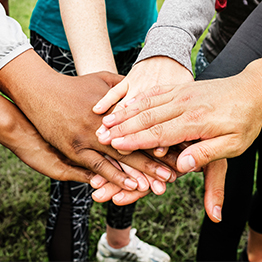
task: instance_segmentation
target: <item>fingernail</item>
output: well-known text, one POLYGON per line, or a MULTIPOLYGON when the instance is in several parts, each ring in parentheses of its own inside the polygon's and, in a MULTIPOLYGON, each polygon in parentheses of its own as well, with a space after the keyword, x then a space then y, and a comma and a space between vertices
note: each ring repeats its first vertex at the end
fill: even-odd
POLYGON ((105 193, 106 189, 105 191, 105 187, 104 189, 103 187, 99 189, 94 192, 93 192, 92 196, 93 195, 97 198, 99 199, 103 197, 105 193))
POLYGON ((139 177, 138 179, 137 177, 138 187, 137 188, 141 191, 146 191, 148 189, 148 185, 143 178, 139 177))
POLYGON ((125 178, 124 184, 128 187, 133 190, 137 188, 137 182, 132 180, 132 179, 127 178, 126 180, 125 178))
POLYGON ((113 195, 113 200, 115 200, 117 202, 121 201, 124 197, 124 193, 121 192, 119 193, 114 196, 113 195))
POLYGON ((103 122, 109 124, 114 121, 115 117, 115 114, 112 114, 108 115, 103 118, 103 122))
POLYGON ((104 125, 101 125, 101 126, 96 132, 97 135, 99 136, 104 133, 108 130, 104 125))
POLYGON ((165 181, 169 180, 169 179, 171 175, 171 171, 169 169, 162 167, 158 167, 156 170, 156 174, 165 181))
POLYGON ((215 206, 213 209, 213 218, 214 216, 217 220, 222 221, 221 212, 221 207, 219 206, 215 206))
POLYGON ((181 160, 181 166, 184 172, 188 172, 194 169, 196 164, 194 159, 192 155, 188 155, 184 157, 181 160))
POLYGON ((156 179, 153 183, 154 191, 159 194, 162 194, 165 189, 162 182, 161 182, 157 180, 156 179))
POLYGON ((177 175, 176 174, 172 174, 170 179, 167 181, 170 183, 176 182, 175 181, 177 177, 177 175))
POLYGON ((127 106, 135 102, 135 98, 133 98, 131 99, 124 104, 127 106))
POLYGON ((101 105, 99 104, 97 104, 92 108, 97 109, 101 109, 101 105))
POLYGON ((164 152, 164 148, 163 147, 160 147, 156 148, 156 151, 160 152, 160 153, 164 152))
POLYGON ((100 185, 103 180, 103 178, 101 176, 97 175, 95 176, 91 179, 91 181, 92 187, 96 188, 100 185))
POLYGON ((112 139, 111 144, 114 145, 119 145, 120 144, 121 145, 123 143, 124 137, 122 137, 118 138, 112 139))
POLYGON ((105 140, 110 136, 110 132, 108 129, 107 131, 99 135, 99 139, 101 140, 105 140))

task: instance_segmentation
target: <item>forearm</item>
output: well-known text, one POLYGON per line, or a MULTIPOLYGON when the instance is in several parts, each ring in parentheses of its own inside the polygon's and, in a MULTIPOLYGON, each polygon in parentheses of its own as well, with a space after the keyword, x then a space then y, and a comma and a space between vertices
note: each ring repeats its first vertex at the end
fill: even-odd
POLYGON ((191 59, 190 61, 191 51, 197 40, 203 32, 214 15, 215 9, 215 1, 211 0, 200 0, 196 1, 192 0, 188 1, 166 0, 163 5, 160 11, 157 22, 152 26, 147 35, 145 45, 138 58, 137 62, 153 56, 167 56, 177 61, 192 72, 191 59))
POLYGON ((6 16, 5 11, 2 5, 0 3, 0 69, 8 63, 17 56, 24 52, 32 47, 29 43, 27 38, 23 32, 19 23, 10 17, 6 16))
POLYGON ((84 0, 75 1, 59 0, 62 20, 65 30, 71 51, 73 55, 76 68, 79 75, 101 71, 107 71, 117 73, 108 33, 106 18, 105 0, 101 0, 83 1, 84 0))
POLYGON ((28 118, 32 116, 36 117, 38 113, 36 112, 35 108, 43 103, 49 103, 49 97, 51 101, 52 95, 49 95, 49 87, 56 86, 60 85, 59 80, 62 76, 53 70, 42 60, 34 50, 31 49, 24 52, 20 55, 4 66, 0 71, 0 90, 14 101, 19 108, 25 113, 28 118))

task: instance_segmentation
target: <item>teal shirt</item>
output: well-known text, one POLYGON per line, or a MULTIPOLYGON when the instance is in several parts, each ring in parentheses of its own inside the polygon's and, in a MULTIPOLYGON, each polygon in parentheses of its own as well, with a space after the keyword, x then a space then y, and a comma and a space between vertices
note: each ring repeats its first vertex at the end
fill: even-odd
MULTIPOLYGON (((128 50, 141 44, 144 40, 147 32, 151 26, 157 19, 157 13, 156 0, 106 0, 107 21, 110 40, 114 54, 119 52, 128 50)), ((39 34, 53 44, 66 50, 70 50, 66 37, 61 19, 58 0, 38 0, 32 14, 29 28, 39 34)))

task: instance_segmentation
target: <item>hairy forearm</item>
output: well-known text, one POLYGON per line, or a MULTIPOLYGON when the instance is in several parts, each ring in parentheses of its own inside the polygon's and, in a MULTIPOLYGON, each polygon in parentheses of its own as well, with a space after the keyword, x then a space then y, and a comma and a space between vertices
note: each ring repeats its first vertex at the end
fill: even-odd
POLYGON ((107 71, 117 73, 108 33, 107 27, 105 1, 101 0, 83 1, 84 0, 75 1, 59 0, 60 5, 61 16, 71 51, 73 55, 76 68, 79 75, 101 71, 107 71))

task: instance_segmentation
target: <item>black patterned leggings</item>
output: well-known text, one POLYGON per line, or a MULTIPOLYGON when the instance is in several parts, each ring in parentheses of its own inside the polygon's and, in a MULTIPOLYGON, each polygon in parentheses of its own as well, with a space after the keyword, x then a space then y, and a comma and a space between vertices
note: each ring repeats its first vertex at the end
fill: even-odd
MULTIPOLYGON (((50 206, 46 230, 48 254, 50 261, 88 261, 88 222, 93 201, 91 195, 94 189, 88 184, 70 181, 71 182, 64 182, 51 179, 50 206)), ((77 75, 72 56, 70 51, 58 47, 53 45, 34 31, 31 31, 31 43, 36 51, 52 68, 61 73, 73 76, 77 75)), ((132 222, 132 217, 136 203, 129 205, 120 207, 113 204, 113 201, 108 201, 107 224, 113 228, 124 229, 130 226, 132 222)), ((115 55, 115 59, 119 74, 125 75, 129 72, 141 49, 140 45, 139 47, 115 55)))

